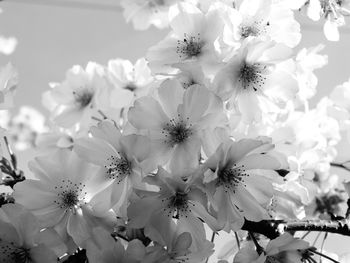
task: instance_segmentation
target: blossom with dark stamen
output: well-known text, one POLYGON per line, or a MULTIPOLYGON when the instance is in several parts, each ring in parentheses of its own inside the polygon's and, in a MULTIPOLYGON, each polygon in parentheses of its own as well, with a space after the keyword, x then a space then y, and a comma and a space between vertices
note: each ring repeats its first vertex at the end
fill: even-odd
POLYGON ((219 146, 215 154, 210 157, 204 164, 207 170, 204 176, 204 182, 209 193, 212 197, 214 208, 217 210, 219 223, 223 229, 227 231, 239 229, 243 223, 243 218, 254 221, 258 221, 270 218, 265 206, 270 203, 273 194, 272 181, 273 176, 278 176, 273 170, 279 169, 284 163, 279 159, 269 153, 274 146, 268 142, 256 140, 246 139, 236 142, 228 141, 219 146), (264 170, 264 175, 260 175, 258 170, 264 170), (270 174, 270 178, 265 175, 270 174))

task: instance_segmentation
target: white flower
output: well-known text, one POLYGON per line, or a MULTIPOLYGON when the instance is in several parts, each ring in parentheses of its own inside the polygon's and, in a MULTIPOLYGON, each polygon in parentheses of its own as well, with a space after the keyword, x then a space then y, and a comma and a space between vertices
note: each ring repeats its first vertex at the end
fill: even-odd
POLYGON ((136 61, 135 65, 132 65, 130 61, 126 60, 118 59, 108 61, 108 74, 109 78, 115 87, 111 93, 111 106, 114 107, 119 108, 131 106, 134 99, 148 94, 150 92, 151 84, 153 83, 154 79, 149 68, 145 59, 141 58, 136 61))
POLYGON ((185 63, 173 64, 175 65, 172 65, 180 70, 175 76, 175 77, 182 85, 184 89, 186 89, 193 85, 197 84, 205 86, 209 86, 209 81, 204 74, 203 70, 201 66, 194 62, 187 62, 189 63, 185 63))
POLYGON ((140 240, 136 239, 129 242, 125 249, 120 240, 116 240, 110 236, 112 235, 104 229, 100 227, 97 227, 92 230, 94 241, 93 243, 91 239, 87 243, 87 255, 89 262, 94 263, 109 263, 113 262, 124 263, 139 263, 144 262, 144 258, 146 253, 146 249, 140 240))
POLYGON ((13 105, 13 97, 18 84, 18 74, 15 68, 9 63, 4 67, 0 69, 0 110, 6 109, 12 107, 13 105))
POLYGON ((99 189, 100 185, 92 184, 91 177, 96 174, 96 169, 91 165, 78 158, 76 154, 68 150, 57 150, 56 152, 44 157, 38 157, 35 162, 30 163, 30 167, 37 179, 28 179, 15 185, 13 195, 16 201, 37 216, 40 222, 42 227, 53 227, 66 242, 71 237, 77 245, 83 246, 84 242, 90 237, 91 225, 98 224, 102 224, 108 221, 108 217, 107 213, 102 214, 96 213, 88 203, 93 199, 94 195, 99 189))
POLYGON ((127 22, 132 21, 134 28, 138 30, 147 30, 152 24, 156 27, 161 29, 167 27, 169 24, 168 11, 170 6, 175 4, 179 1, 175 0, 122 0, 120 4, 124 8, 123 14, 127 22))
POLYGON ((309 244, 306 241, 294 238, 293 236, 288 233, 284 233, 284 234, 270 241, 267 245, 264 253, 258 254, 254 248, 253 244, 250 244, 240 250, 236 255, 234 259, 234 263, 262 263, 266 262, 283 263, 288 263, 303 262, 311 257, 311 256, 307 251, 305 252, 306 249, 310 248, 309 244))
POLYGON ((40 230, 37 218, 27 211, 21 206, 17 204, 6 204, 1 207, 0 212, 0 262, 13 263, 23 263, 27 262, 40 263, 52 263, 57 262, 57 257, 54 252, 47 247, 48 240, 40 239, 44 236, 39 233, 40 230))
POLYGON ((176 63, 194 61, 200 63, 204 69, 216 62, 218 53, 214 45, 215 40, 218 38, 223 28, 220 13, 215 9, 210 10, 205 14, 195 6, 187 3, 180 2, 177 5, 170 8, 169 15, 171 17, 170 26, 172 30, 165 39, 160 42, 155 46, 151 47, 148 52, 146 57, 152 70, 156 73, 172 70, 168 67, 176 63))
POLYGON ((148 247, 146 256, 143 263, 175 263, 179 262, 196 263, 204 263, 213 251, 212 249, 213 245, 208 241, 204 241, 202 247, 199 249, 190 249, 192 242, 192 238, 189 232, 177 233, 170 229, 167 234, 169 235, 167 236, 164 235, 165 241, 165 247, 161 245, 156 244, 152 247, 148 247))
POLYGON ((101 186, 100 191, 95 197, 93 203, 99 211, 107 211, 118 203, 118 206, 124 205, 130 192, 133 187, 142 188, 143 184, 141 181, 143 176, 154 170, 157 167, 151 159, 151 149, 150 140, 144 136, 134 134, 123 136, 120 131, 113 122, 106 120, 99 123, 97 127, 92 127, 91 130, 92 137, 88 138, 82 138, 75 141, 74 145, 74 149, 80 157, 100 167, 98 174, 93 178, 94 184, 101 186))
POLYGON ((185 90, 179 82, 175 80, 166 80, 162 84, 158 91, 159 100, 149 96, 141 98, 135 101, 134 106, 129 110, 128 117, 129 122, 143 134, 148 135, 152 141, 154 154, 156 155, 160 164, 167 164, 170 160, 170 169, 178 171, 198 166, 198 161, 202 146, 206 154, 210 154, 211 150, 219 144, 218 140, 215 135, 215 129, 218 127, 223 127, 225 123, 225 117, 222 112, 223 108, 221 100, 203 86, 197 85, 193 85, 185 90))
POLYGON ((318 54, 325 46, 320 44, 314 47, 308 48, 304 48, 297 53, 296 60, 296 64, 297 68, 296 73, 296 78, 299 84, 299 91, 297 95, 299 99, 303 102, 312 97, 316 94, 316 89, 318 82, 317 76, 313 73, 314 70, 325 66, 328 62, 328 56, 324 55, 318 54))
POLYGON ((204 165, 207 170, 204 176, 205 189, 210 198, 211 204, 217 212, 217 218, 221 227, 228 232, 232 230, 236 231, 242 227, 245 218, 254 221, 258 221, 270 218, 265 208, 270 202, 273 195, 273 188, 272 183, 277 174, 273 170, 280 169, 286 165, 285 159, 269 151, 274 147, 271 143, 260 140, 244 139, 237 142, 227 141, 220 145, 215 153, 206 161, 204 165))
POLYGON ((290 47, 295 47, 300 42, 301 36, 299 23, 294 19, 294 15, 292 11, 285 3, 281 2, 276 3, 271 0, 243 0, 236 8, 238 9, 230 8, 226 9, 227 14, 226 25, 223 36, 223 41, 234 47, 240 42, 248 37, 259 38, 266 40, 272 39, 278 43, 282 43, 290 47))
POLYGON ((262 110, 265 104, 270 103, 276 104, 285 102, 294 97, 298 87, 295 79, 292 74, 294 67, 291 68, 279 62, 287 61, 291 54, 291 50, 283 44, 277 44, 272 41, 262 41, 254 39, 250 41, 246 40, 242 45, 238 51, 216 75, 214 80, 215 92, 219 96, 225 101, 230 101, 231 107, 237 106, 238 110, 242 115, 243 121, 248 124, 261 119, 262 110))
POLYGON ((59 126, 66 128, 76 127, 81 128, 91 123, 91 118, 97 111, 109 106, 109 90, 110 88, 104 78, 104 71, 102 67, 94 63, 89 62, 85 70, 79 66, 75 66, 67 72, 65 81, 60 84, 52 84, 52 90, 45 92, 42 99, 44 104, 51 112, 53 120, 59 126))
POLYGON ((146 179, 148 183, 157 186, 160 190, 157 192, 145 191, 141 192, 141 198, 132 201, 128 208, 129 226, 133 228, 145 228, 146 233, 169 231, 167 227, 175 218, 178 227, 185 230, 190 233, 193 239, 192 248, 197 249, 203 247, 205 239, 205 233, 202 221, 206 223, 214 230, 218 230, 218 226, 216 220, 207 210, 207 200, 205 194, 196 185, 194 181, 197 176, 197 173, 185 174, 181 174, 181 177, 185 177, 188 180, 184 181, 178 174, 170 174, 160 167, 156 175, 147 177, 146 179), (158 229, 163 221, 166 227, 158 229))
POLYGON ((327 39, 331 41, 339 41, 340 35, 339 37, 339 32, 338 28, 345 25, 345 21, 344 17, 350 14, 350 0, 339 1, 335 1, 331 0, 327 1, 319 0, 311 0, 306 2, 307 10, 307 14, 311 20, 318 21, 322 17, 326 19, 323 29, 324 33, 327 39))

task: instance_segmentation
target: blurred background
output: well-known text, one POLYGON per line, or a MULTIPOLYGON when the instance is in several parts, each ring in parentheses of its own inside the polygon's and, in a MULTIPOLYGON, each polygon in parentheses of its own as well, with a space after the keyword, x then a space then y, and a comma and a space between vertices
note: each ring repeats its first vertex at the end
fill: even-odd
MULTIPOLYGON (((144 56, 148 48, 158 42, 167 34, 167 30, 160 30, 153 28, 146 31, 135 31, 131 25, 126 23, 122 15, 122 11, 117 0, 4 0, 0 2, 0 7, 3 11, 0 15, 0 35, 15 37, 19 41, 16 50, 10 55, 0 54, 0 67, 10 62, 18 69, 20 82, 15 100, 16 107, 14 112, 21 106, 26 105, 33 106, 47 116, 47 111, 41 106, 41 94, 49 88, 48 82, 60 82, 64 80, 66 71, 74 65, 78 64, 84 67, 89 60, 105 65, 108 60, 116 58, 128 59, 134 63, 138 58, 144 56)), ((348 80, 350 76, 350 30, 349 26, 340 29, 342 39, 338 42, 330 42, 326 40, 322 31, 322 22, 316 23, 300 15, 296 15, 301 24, 303 38, 297 51, 304 47, 310 47, 322 43, 326 46, 322 53, 328 55, 329 61, 328 65, 321 69, 316 71, 319 81, 318 94, 311 100, 312 106, 322 97, 328 94, 333 87, 348 80)), ((325 249, 341 254, 349 250, 350 239, 348 238, 331 235, 325 245, 325 249)), ((339 160, 350 160, 349 144, 341 144, 339 148, 339 160)), ((29 150, 20 154, 20 167, 25 170, 27 161, 33 157, 33 151, 29 150)), ((309 237, 311 242, 315 239, 314 235, 309 237)), ((323 238, 319 238, 318 246, 323 238)))

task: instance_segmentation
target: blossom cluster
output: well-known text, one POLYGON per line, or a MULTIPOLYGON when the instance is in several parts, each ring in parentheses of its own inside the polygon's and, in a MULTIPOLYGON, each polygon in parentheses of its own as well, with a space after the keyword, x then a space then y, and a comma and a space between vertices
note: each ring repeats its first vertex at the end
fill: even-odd
MULTIPOLYGON (((247 223, 274 220, 307 220, 345 216, 348 184, 342 187, 337 176, 331 174, 330 167, 337 156, 336 147, 343 133, 349 131, 350 103, 349 82, 337 87, 314 107, 308 102, 316 94, 317 78, 313 71, 327 65, 327 56, 322 54, 322 46, 298 49, 301 38, 300 27, 293 10, 304 7, 312 18, 323 16, 327 19, 325 28, 332 28, 346 9, 347 1, 288 1, 266 0, 220 1, 129 0, 121 2, 128 20, 132 20, 136 29, 145 29, 151 25, 170 28, 168 35, 148 50, 147 55, 134 63, 123 59, 110 60, 105 66, 90 61, 86 67, 74 66, 67 71, 65 79, 59 83, 50 83, 50 89, 42 95, 43 104, 51 113, 47 125, 37 112, 24 109, 23 117, 3 122, 4 134, 17 134, 22 134, 22 148, 35 144, 39 154, 28 164, 34 178, 12 184, 15 204, 5 204, 0 209, 0 262, 57 262, 57 258, 62 262, 76 251, 85 251, 88 262, 144 262, 148 263, 203 262, 314 262, 319 252, 307 242, 286 231, 273 239, 260 236, 247 228, 247 223), (212 256, 216 251, 215 236, 225 232, 236 235, 239 250, 212 256), (336 204, 329 202, 338 196, 336 204), (211 242, 207 235, 213 232, 211 242)), ((17 83, 15 72, 9 64, 0 72, 0 107, 7 108, 17 83)), ((4 174, 16 178, 16 164, 3 157, 0 167, 4 174)))

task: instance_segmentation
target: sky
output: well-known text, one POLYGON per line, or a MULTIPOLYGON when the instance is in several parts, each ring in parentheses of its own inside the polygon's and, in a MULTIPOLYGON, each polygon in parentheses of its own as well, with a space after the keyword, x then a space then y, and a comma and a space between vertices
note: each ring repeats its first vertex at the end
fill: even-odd
MULTIPOLYGON (((16 51, 10 56, 0 55, 0 65, 5 65, 10 60, 19 71, 20 83, 16 97, 16 107, 23 105, 30 105, 47 114, 45 110, 41 105, 41 93, 49 88, 48 83, 64 81, 65 72, 74 65, 78 64, 84 67, 90 60, 105 65, 110 59, 119 58, 128 59, 133 62, 144 55, 149 47, 155 44, 167 34, 167 30, 160 30, 153 28, 147 31, 136 31, 123 20, 121 11, 117 9, 101 9, 75 8, 40 5, 35 5, 30 1, 14 0, 0 3, 3 12, 0 16, 0 34, 17 37, 18 45, 16 51)), ((310 47, 322 43, 326 45, 324 53, 329 55, 329 64, 321 70, 316 71, 319 79, 319 92, 312 101, 313 104, 323 96, 327 95, 335 85, 340 84, 348 80, 350 76, 350 29, 343 30, 340 42, 331 43, 324 38, 321 26, 297 16, 303 26, 303 38, 299 47, 310 47)), ((325 249, 342 253, 350 243, 350 239, 333 236, 326 243, 325 249)), ((342 153, 340 159, 350 158, 349 144, 342 144, 340 148, 342 153)), ((28 159, 32 158, 33 152, 30 151, 22 154, 20 162, 24 164, 28 159)), ((87 2, 95 2, 99 4, 99 0, 90 0, 87 2)))

